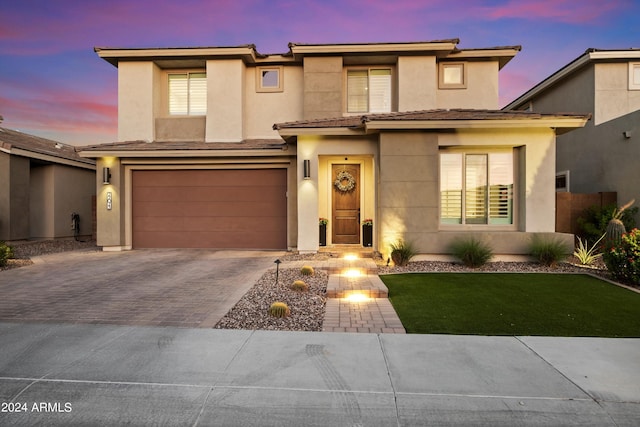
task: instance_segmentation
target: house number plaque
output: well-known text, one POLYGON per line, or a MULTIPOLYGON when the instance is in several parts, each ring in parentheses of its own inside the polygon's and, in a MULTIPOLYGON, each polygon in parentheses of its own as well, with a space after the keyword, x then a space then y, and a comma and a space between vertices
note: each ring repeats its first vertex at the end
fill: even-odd
POLYGON ((107 210, 111 210, 112 208, 112 192, 107 192, 106 199, 106 208, 107 210))

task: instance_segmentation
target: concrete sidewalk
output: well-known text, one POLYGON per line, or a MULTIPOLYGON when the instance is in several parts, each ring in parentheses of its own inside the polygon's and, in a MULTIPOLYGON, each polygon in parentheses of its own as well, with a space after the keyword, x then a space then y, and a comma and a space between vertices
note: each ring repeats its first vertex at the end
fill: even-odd
POLYGON ((530 425, 637 426, 640 419, 640 339, 559 338, 285 332, 116 326, 0 323, 0 425, 142 425, 297 426, 530 425))

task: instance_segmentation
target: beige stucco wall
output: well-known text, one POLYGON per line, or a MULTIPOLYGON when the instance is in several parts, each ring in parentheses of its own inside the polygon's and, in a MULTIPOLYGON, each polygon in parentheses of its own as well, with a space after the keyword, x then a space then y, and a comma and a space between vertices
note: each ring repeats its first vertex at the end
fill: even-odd
POLYGON ((341 117, 343 110, 343 65, 341 57, 304 57, 304 103, 303 107, 304 119, 312 119, 330 117, 341 117))
POLYGON ((206 120, 205 116, 183 116, 179 117, 160 117, 155 119, 156 127, 156 139, 159 141, 178 141, 201 142, 205 142, 205 134, 206 120))
POLYGON ((246 68, 241 59, 233 59, 223 60, 207 60, 207 97, 206 142, 241 142, 244 137, 244 102, 246 68))
POLYGON ((160 89, 160 69, 151 61, 135 62, 119 62, 118 67, 118 141, 124 141, 143 140, 152 142, 155 138, 155 117, 158 112, 160 101, 158 94, 160 89))
POLYGON ((408 57, 403 56, 398 58, 397 68, 398 106, 398 111, 403 112, 437 108, 437 96, 436 92, 437 84, 437 68, 435 57, 432 56, 428 57, 414 56, 408 57))
POLYGON ((91 199, 95 192, 95 171, 70 167, 62 165, 45 165, 31 168, 30 199, 30 238, 62 238, 75 236, 71 227, 71 213, 77 213, 80 217, 80 236, 87 236, 92 234, 92 210, 91 199))
POLYGON ((97 245, 102 246, 105 251, 114 250, 131 249, 126 246, 125 237, 125 222, 126 196, 123 175, 124 169, 119 158, 102 158, 97 159, 96 176, 96 206, 97 228, 97 245), (102 182, 102 173, 103 167, 109 167, 111 175, 110 185, 104 185, 102 182), (111 193, 112 199, 112 206, 111 210, 107 210, 107 193, 111 193))
POLYGON ((596 126, 606 122, 623 116, 635 111, 640 110, 640 90, 629 90, 629 66, 627 62, 621 63, 599 63, 595 65, 595 100, 594 123, 596 126))
POLYGON ((92 233, 92 198, 96 193, 95 179, 96 175, 95 171, 70 167, 61 165, 53 165, 54 182, 53 187, 55 193, 54 198, 54 222, 53 226, 54 230, 54 237, 74 236, 71 227, 71 214, 75 212, 80 215, 80 236, 90 236, 92 233))
POLYGON ((52 165, 31 168, 30 191, 30 228, 31 236, 37 238, 45 238, 54 236, 54 191, 53 187, 54 179, 54 171, 52 165))
MULTIPOLYGON (((499 109, 498 61, 465 61, 467 69, 467 86, 463 89, 437 89, 437 108, 462 108, 485 109, 499 109)), ((437 78, 432 84, 438 87, 437 78)))
MULTIPOLYGON (((449 133, 384 133, 380 135, 380 167, 378 187, 378 218, 375 228, 380 237, 379 251, 386 257, 389 253, 389 244, 401 239, 414 243, 419 252, 425 254, 446 254, 453 240, 465 235, 491 236, 495 253, 526 254, 531 233, 553 233, 555 229, 555 169, 554 132, 549 129, 523 129, 516 131, 461 130, 449 133), (482 147, 486 150, 499 147, 521 147, 516 150, 515 172, 517 185, 515 203, 520 208, 512 226, 498 227, 490 226, 443 226, 439 224, 439 148, 444 147, 482 147)), ((570 237, 561 236, 565 241, 570 237)))
POLYGON ((0 153, 0 240, 16 240, 29 239, 29 159, 17 156, 12 156, 6 153, 0 153))
MULTIPOLYGON (((331 191, 333 179, 330 175, 330 165, 334 163, 357 163, 361 165, 362 182, 361 193, 361 219, 372 218, 377 221, 375 213, 375 175, 378 151, 375 137, 363 138, 333 137, 299 136, 297 147, 297 186, 298 232, 297 249, 302 252, 316 252, 319 247, 318 222, 319 217, 331 218, 331 191), (310 160, 311 170, 311 179, 303 179, 303 163, 305 159, 310 160)), ((331 230, 329 225, 327 236, 330 241, 331 230)))
POLYGON ((254 67, 247 68, 245 82, 245 117, 244 122, 246 139, 279 139, 280 137, 277 131, 273 130, 273 124, 303 119, 303 71, 301 67, 295 66, 283 66, 283 92, 258 92, 256 86, 256 75, 258 68, 254 67))

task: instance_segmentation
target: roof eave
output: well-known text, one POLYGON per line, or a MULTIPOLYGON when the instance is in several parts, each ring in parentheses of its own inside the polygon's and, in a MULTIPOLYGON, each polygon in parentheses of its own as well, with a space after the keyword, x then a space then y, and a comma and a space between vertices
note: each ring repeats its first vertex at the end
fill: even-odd
POLYGON ((205 47, 183 48, 116 48, 94 47, 94 51, 103 59, 115 66, 121 61, 142 60, 167 59, 180 57, 185 59, 192 58, 236 57, 241 58, 248 63, 254 63, 265 56, 257 53, 254 45, 245 45, 244 46, 226 47, 205 47))
POLYGON ((318 134, 330 136, 354 136, 366 134, 366 129, 362 128, 344 127, 286 127, 284 128, 279 128, 278 131, 281 137, 286 138, 286 137, 310 135, 318 135, 318 134))
POLYGON ((86 158, 117 157, 122 158, 180 158, 221 157, 270 157, 286 155, 290 155, 285 148, 278 148, 276 149, 246 150, 224 150, 214 149, 192 150, 138 150, 99 150, 83 151, 79 152, 80 156, 86 158))
POLYGON ((408 53, 426 51, 449 51, 454 50, 460 39, 449 39, 438 41, 402 43, 389 43, 335 44, 301 44, 289 43, 290 51, 295 55, 306 54, 373 54, 391 52, 396 54, 401 53, 408 53))
POLYGON ((506 129, 529 128, 555 128, 553 129, 565 128, 570 129, 584 127, 589 119, 589 117, 583 117, 557 118, 530 119, 523 119, 511 120, 507 119, 493 120, 486 119, 478 120, 417 120, 407 121, 381 120, 369 121, 365 123, 367 130, 409 130, 432 129, 506 129))
POLYGON ((499 69, 501 69, 517 55, 521 50, 521 46, 504 46, 506 47, 481 49, 463 49, 452 52, 446 56, 446 59, 458 59, 462 60, 469 59, 492 59, 498 61, 499 65, 499 69))
POLYGON ((12 147, 8 150, 1 150, 10 154, 45 161, 57 164, 61 164, 69 166, 78 167, 93 170, 97 169, 94 163, 87 160, 80 159, 76 160, 65 157, 61 157, 19 148, 15 147, 12 147))

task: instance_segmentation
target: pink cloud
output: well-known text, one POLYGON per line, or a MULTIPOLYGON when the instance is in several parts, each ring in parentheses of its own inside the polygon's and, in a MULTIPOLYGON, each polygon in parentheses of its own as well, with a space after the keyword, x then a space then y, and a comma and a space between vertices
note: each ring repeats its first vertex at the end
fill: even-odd
POLYGON ((610 12, 623 9, 630 3, 626 0, 616 0, 604 2, 600 0, 584 0, 578 3, 573 0, 508 0, 503 4, 496 6, 482 6, 475 9, 489 19, 520 18, 518 19, 537 20, 542 18, 565 23, 581 24, 592 23, 610 12))
POLYGON ((55 139, 61 142, 90 144, 97 141, 106 142, 115 140, 117 132, 117 110, 115 95, 106 96, 63 90, 50 89, 41 91, 17 98, 0 97, 4 119, 2 126, 19 130, 29 133, 30 130, 44 132, 48 135, 60 135, 55 139), (87 140, 85 135, 92 135, 91 139, 87 140), (80 134, 84 136, 79 140, 80 134))

